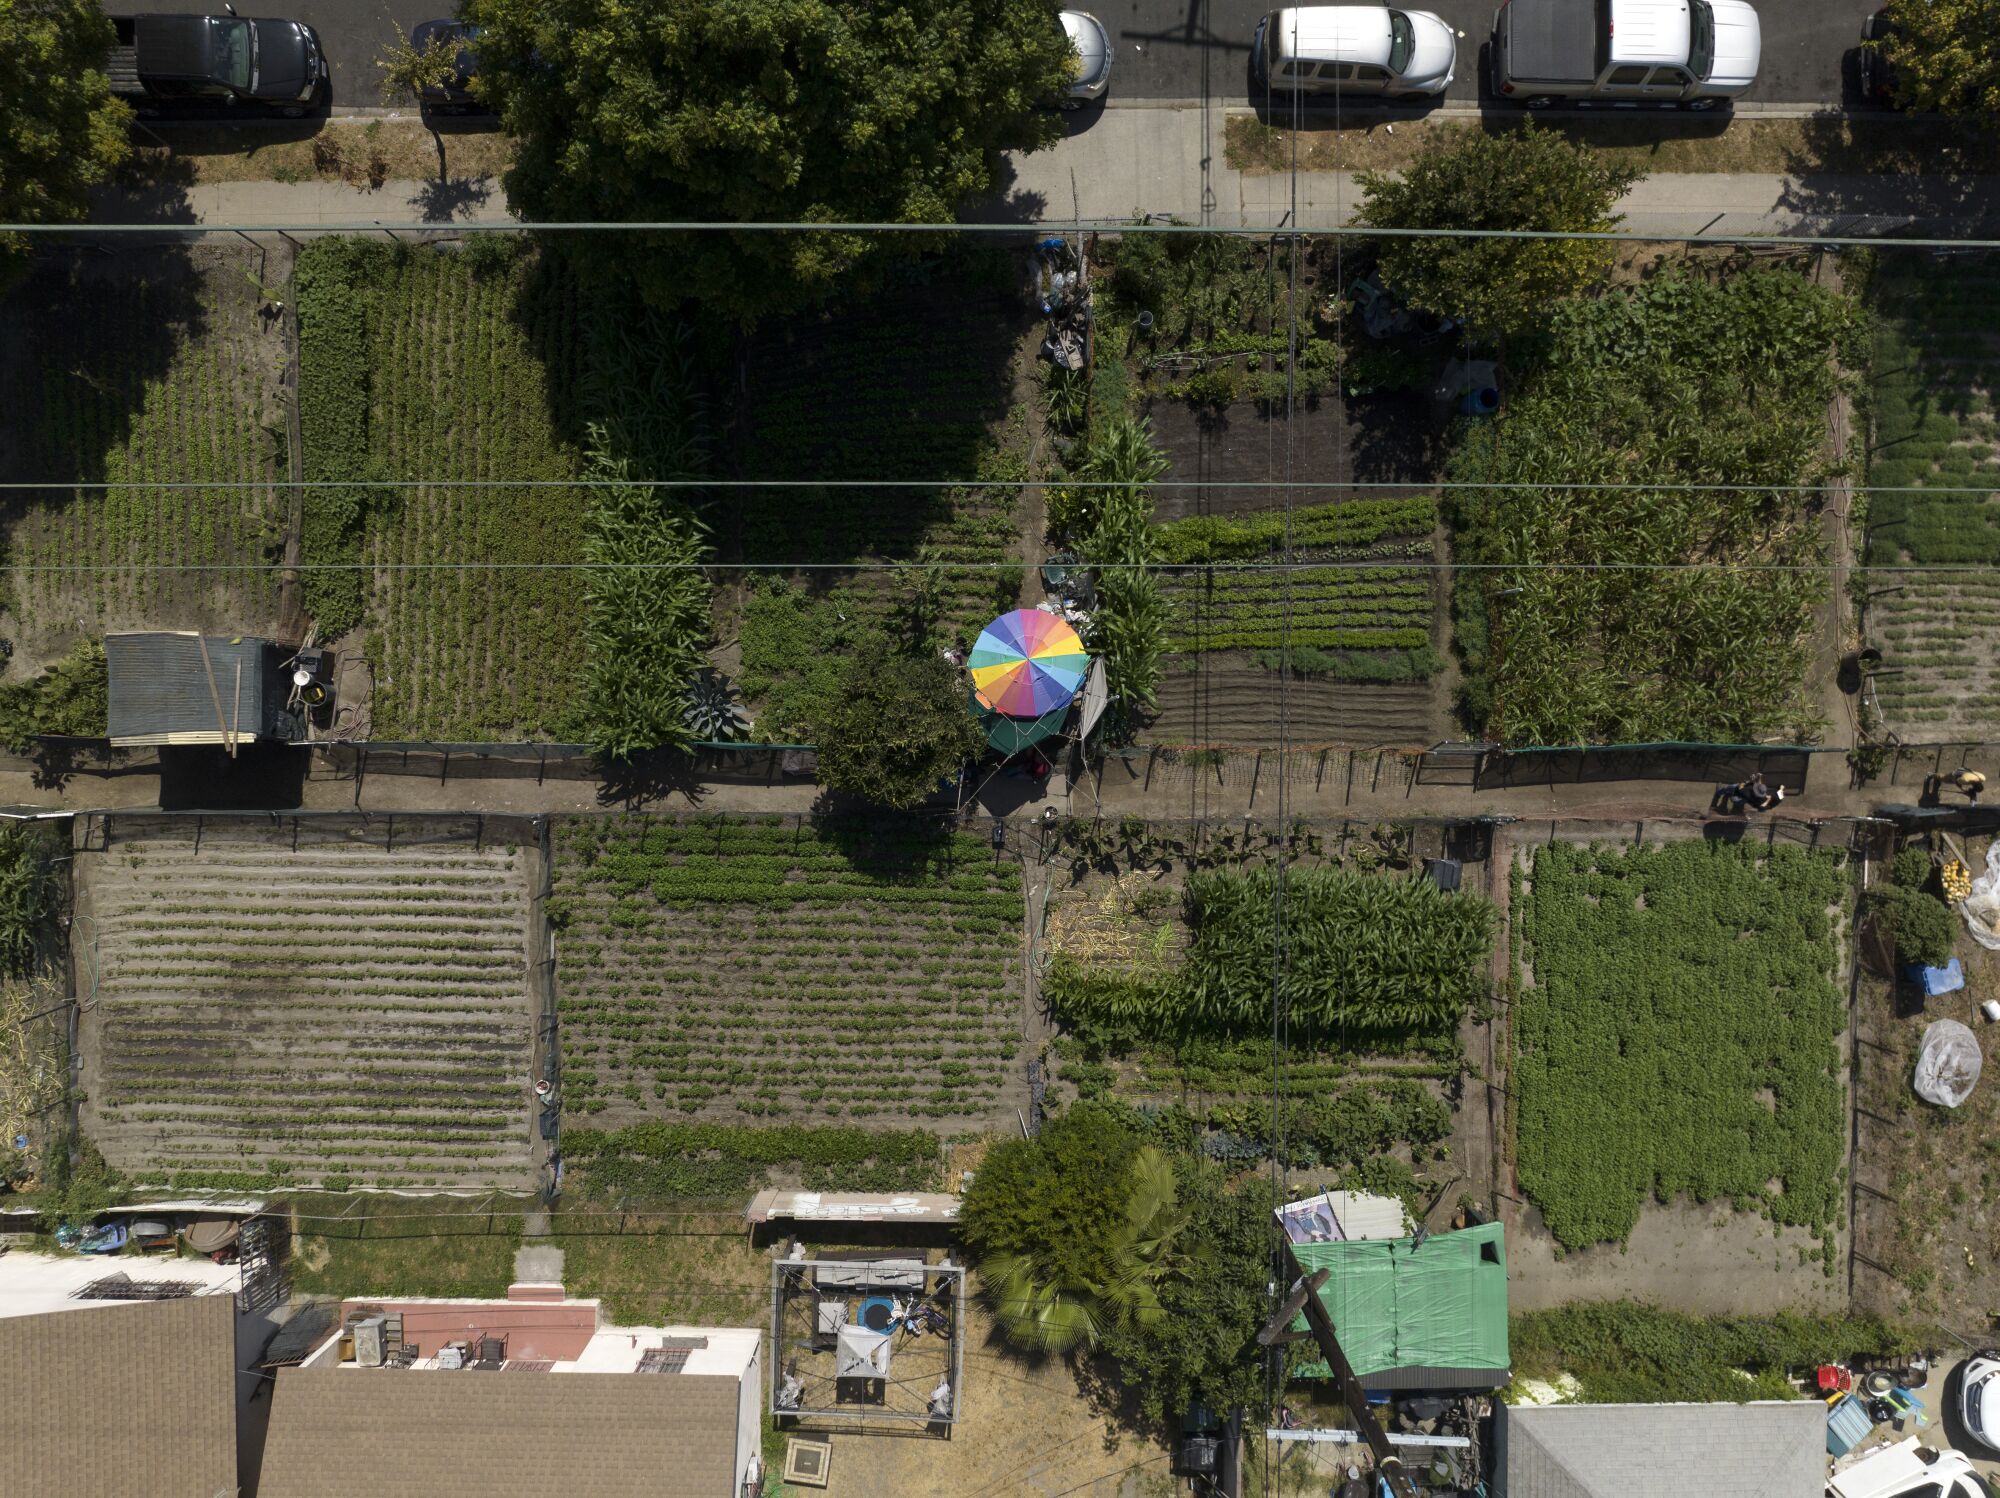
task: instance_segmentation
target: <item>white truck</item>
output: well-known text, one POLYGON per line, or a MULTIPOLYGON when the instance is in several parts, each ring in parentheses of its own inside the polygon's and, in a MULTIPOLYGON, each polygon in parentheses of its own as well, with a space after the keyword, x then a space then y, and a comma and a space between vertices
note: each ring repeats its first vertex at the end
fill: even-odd
POLYGON ((1993 1489, 1964 1455, 1956 1451, 1939 1451, 1923 1447, 1916 1437, 1911 1437, 1860 1459, 1831 1477, 1826 1492, 1827 1498, 1993 1498, 1993 1489))
POLYGON ((1493 91, 1502 99, 1534 109, 1556 106, 1611 108, 1672 107, 1699 110, 1720 108, 1751 87, 1761 58, 1761 29, 1755 10, 1744 0, 1504 0, 1495 16, 1491 54, 1493 91))

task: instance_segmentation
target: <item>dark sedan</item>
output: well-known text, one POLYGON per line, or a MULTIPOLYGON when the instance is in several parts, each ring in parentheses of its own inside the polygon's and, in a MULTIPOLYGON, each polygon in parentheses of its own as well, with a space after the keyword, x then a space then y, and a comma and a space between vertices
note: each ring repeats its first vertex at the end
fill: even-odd
POLYGON ((453 113, 486 113, 488 108, 475 97, 472 88, 478 66, 476 50, 479 28, 458 21, 440 19, 421 22, 412 31, 412 46, 421 53, 433 45, 455 48, 454 73, 444 82, 425 86, 421 92, 421 103, 424 110, 453 113))
POLYGON ((1896 28, 1888 10, 1884 9, 1869 16, 1864 20, 1862 32, 1863 45, 1859 50, 1859 71, 1861 94, 1866 102, 1888 108, 1899 108, 1895 96, 1895 72, 1888 61, 1873 43, 1878 43, 1894 35, 1896 28))

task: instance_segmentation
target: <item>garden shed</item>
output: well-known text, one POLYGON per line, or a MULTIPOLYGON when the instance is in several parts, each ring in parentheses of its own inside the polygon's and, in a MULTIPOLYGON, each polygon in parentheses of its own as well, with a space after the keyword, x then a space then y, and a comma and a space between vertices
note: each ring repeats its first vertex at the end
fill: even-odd
POLYGON ((229 746, 264 739, 289 740, 296 736, 297 718, 287 710, 288 690, 283 674, 284 652, 268 640, 246 636, 205 636, 195 631, 133 631, 107 634, 104 640, 108 681, 108 733, 113 746, 229 746))
MULTIPOLYGON (((1330 1274, 1319 1293, 1356 1377, 1370 1390, 1487 1389, 1503 1386, 1509 1379, 1506 1273, 1503 1226, 1495 1223, 1430 1236, 1299 1243, 1292 1250, 1304 1273, 1326 1268, 1330 1274)), ((1325 1362, 1300 1368, 1301 1378, 1331 1377, 1325 1362)), ((1305 1330, 1303 1315, 1293 1325, 1305 1330)))
POLYGON ((1676 1498, 1695 1490, 1711 1498, 1818 1498, 1826 1483, 1826 1413, 1819 1400, 1706 1404, 1606 1404, 1497 1407, 1494 1428, 1497 1498, 1676 1498))

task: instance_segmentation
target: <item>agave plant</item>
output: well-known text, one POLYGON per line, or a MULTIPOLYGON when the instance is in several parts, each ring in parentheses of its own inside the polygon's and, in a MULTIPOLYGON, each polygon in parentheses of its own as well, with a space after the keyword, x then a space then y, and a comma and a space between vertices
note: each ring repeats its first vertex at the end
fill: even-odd
POLYGON ((737 690, 729 677, 709 667, 704 667, 696 672, 689 685, 683 721, 693 738, 699 741, 725 742, 748 738, 752 728, 752 718, 739 704, 737 690))

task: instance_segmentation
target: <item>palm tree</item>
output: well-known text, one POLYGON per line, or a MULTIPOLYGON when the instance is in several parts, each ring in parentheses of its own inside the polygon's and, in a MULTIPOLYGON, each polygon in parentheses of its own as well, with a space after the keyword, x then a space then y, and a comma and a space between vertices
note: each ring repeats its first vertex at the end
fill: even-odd
POLYGON ((1128 1172, 1128 1197, 1124 1219, 1106 1240, 1100 1261, 1091 1271, 1064 1273, 1047 1268, 1033 1254, 993 1254, 980 1265, 981 1276, 1004 1336, 1034 1351, 1059 1353, 1094 1344, 1113 1326, 1152 1326, 1162 1317, 1158 1284, 1179 1265, 1173 1245, 1187 1218, 1179 1205, 1171 1161, 1158 1149, 1148 1145, 1136 1151, 1128 1172))

